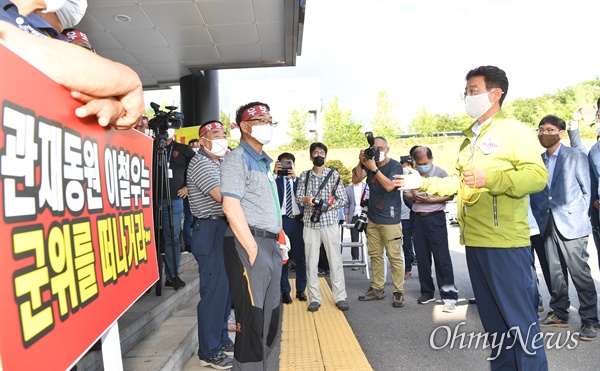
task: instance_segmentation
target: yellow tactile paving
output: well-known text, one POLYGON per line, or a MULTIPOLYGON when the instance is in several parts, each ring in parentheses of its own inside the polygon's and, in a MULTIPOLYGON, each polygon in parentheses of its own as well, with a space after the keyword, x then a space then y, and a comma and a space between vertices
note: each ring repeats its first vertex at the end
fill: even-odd
MULTIPOLYGON (((339 311, 333 302, 331 291, 325 279, 320 278, 322 300, 320 309, 316 312, 307 312, 308 302, 302 302, 296 299, 290 305, 284 305, 282 328, 282 337, 280 351, 280 370, 285 371, 339 371, 355 370, 360 371, 367 371, 372 369, 343 313, 339 311)), ((290 279, 291 288, 295 286, 294 279, 290 279)))

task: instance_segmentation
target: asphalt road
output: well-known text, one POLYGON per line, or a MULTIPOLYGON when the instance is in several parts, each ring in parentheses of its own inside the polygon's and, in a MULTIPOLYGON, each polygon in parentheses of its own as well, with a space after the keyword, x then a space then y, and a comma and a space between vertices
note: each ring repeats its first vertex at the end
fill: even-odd
MULTIPOLYGON (((441 311, 441 300, 434 303, 419 305, 416 301, 420 294, 417 268, 413 267, 413 276, 405 281, 405 292, 406 304, 404 308, 393 308, 391 304, 392 282, 389 268, 385 288, 388 297, 384 300, 360 303, 356 298, 368 289, 369 283, 363 271, 353 271, 349 268, 345 269, 346 286, 350 308, 345 314, 365 354, 374 370, 445 370, 449 369, 472 370, 489 370, 489 348, 484 348, 481 341, 476 347, 474 341, 468 346, 468 337, 463 342, 464 347, 460 346, 460 338, 456 338, 452 343, 452 335, 458 325, 459 333, 483 334, 483 330, 476 306, 468 304, 468 298, 473 297, 464 254, 464 246, 459 245, 458 226, 448 226, 450 247, 454 266, 455 283, 459 290, 459 302, 455 313, 448 314, 441 311)), ((577 313, 578 301, 575 289, 570 285, 571 315, 570 328, 545 330, 546 350, 550 370, 597 370, 600 363, 600 339, 591 342, 575 341, 572 334, 580 329, 580 320, 577 313)), ((600 275, 596 248, 590 236, 588 250, 590 256, 589 260, 597 291, 600 289, 600 275)), ((545 304, 544 316, 548 309, 549 295, 543 281, 542 270, 537 266, 538 277, 541 282, 540 288, 545 304)), ((269 369, 277 371, 279 349, 275 348, 268 362, 269 369)), ((349 258, 349 248, 343 254, 345 259, 349 258)))

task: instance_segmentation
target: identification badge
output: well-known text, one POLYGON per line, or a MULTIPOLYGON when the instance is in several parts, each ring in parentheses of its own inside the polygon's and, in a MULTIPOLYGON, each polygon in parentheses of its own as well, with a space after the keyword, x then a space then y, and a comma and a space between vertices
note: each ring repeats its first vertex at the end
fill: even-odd
POLYGON ((275 178, 274 180, 274 176, 273 173, 269 172, 268 171, 267 176, 270 182, 274 182, 275 178))
POLYGON ((173 173, 172 169, 169 168, 168 171, 168 178, 173 178, 173 173))
POLYGON ((494 139, 490 137, 488 137, 481 142, 480 142, 478 146, 482 152, 486 155, 497 151, 501 148, 501 144, 494 139))

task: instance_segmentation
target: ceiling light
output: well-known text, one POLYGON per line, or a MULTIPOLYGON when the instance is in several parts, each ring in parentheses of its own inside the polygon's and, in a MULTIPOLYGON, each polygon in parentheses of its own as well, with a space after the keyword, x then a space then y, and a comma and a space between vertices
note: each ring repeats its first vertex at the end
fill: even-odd
POLYGON ((127 22, 131 21, 131 17, 122 14, 118 14, 113 17, 115 21, 120 22, 127 22))

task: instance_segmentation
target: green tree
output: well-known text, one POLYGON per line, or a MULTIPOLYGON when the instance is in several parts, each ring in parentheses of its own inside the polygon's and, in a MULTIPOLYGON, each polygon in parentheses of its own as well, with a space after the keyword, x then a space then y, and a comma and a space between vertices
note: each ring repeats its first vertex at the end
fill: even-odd
POLYGON ((388 140, 392 140, 396 137, 398 125, 397 121, 394 116, 394 110, 398 107, 388 100, 388 96, 386 92, 379 92, 376 103, 376 110, 375 115, 371 124, 375 136, 380 136, 385 138, 388 140))
POLYGON ((303 150, 308 148, 310 144, 308 139, 306 137, 306 121, 308 120, 310 113, 307 111, 302 111, 295 108, 291 111, 288 121, 290 125, 290 129, 287 133, 291 139, 291 143, 289 144, 289 148, 295 150, 303 150))
POLYGON ((324 143, 329 147, 334 148, 357 148, 366 144, 362 132, 362 124, 354 121, 351 116, 351 110, 344 110, 339 107, 338 97, 334 95, 334 98, 324 110, 323 139, 324 143))
MULTIPOLYGON (((343 184, 343 186, 347 186, 351 184, 352 178, 351 170, 345 167, 342 161, 337 159, 335 160, 330 160, 326 161, 324 165, 327 167, 337 170, 340 175, 341 181, 343 184)), ((340 187, 342 186, 341 184, 340 187)))
POLYGON ((220 111, 220 116, 219 120, 223 125, 228 139, 228 143, 230 148, 236 148, 239 144, 239 140, 233 140, 231 137, 231 121, 230 116, 227 112, 220 111))
POLYGON ((436 121, 434 115, 428 113, 424 107, 422 107, 417 110, 417 112, 415 116, 409 125, 409 131, 412 133, 417 133, 423 136, 428 136, 432 133, 437 131, 436 125, 436 121))

